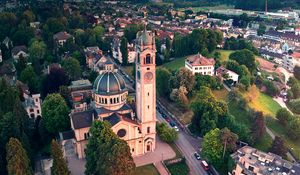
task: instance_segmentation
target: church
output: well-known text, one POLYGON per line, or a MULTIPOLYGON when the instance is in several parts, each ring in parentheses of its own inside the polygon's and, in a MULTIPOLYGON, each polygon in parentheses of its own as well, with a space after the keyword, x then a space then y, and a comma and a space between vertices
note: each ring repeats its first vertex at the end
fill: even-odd
POLYGON ((135 99, 133 103, 128 102, 128 90, 125 81, 115 68, 113 63, 108 60, 105 64, 105 68, 94 81, 91 92, 92 100, 89 106, 83 105, 79 105, 82 110, 72 110, 70 117, 72 131, 68 132, 60 133, 62 140, 68 137, 72 140, 75 152, 80 159, 84 158, 86 145, 90 136, 89 130, 93 122, 97 120, 109 122, 113 131, 122 139, 128 143, 133 157, 142 155, 148 152, 154 151, 156 144, 156 93, 155 56, 156 52, 155 41, 155 37, 153 32, 145 30, 137 33, 136 53, 137 53, 135 62, 136 66, 136 77, 135 88, 136 90, 135 99))

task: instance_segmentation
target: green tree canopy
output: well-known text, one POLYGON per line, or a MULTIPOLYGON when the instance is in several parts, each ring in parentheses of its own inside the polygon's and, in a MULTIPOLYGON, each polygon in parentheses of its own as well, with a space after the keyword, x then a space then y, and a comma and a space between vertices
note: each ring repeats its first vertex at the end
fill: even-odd
POLYGON ((168 87, 168 80, 170 79, 171 75, 171 74, 168 69, 164 68, 157 68, 156 71, 156 86, 157 92, 159 96, 168 97, 170 92, 169 88, 168 87))
POLYGON ((70 79, 75 80, 79 79, 81 76, 81 69, 80 64, 78 60, 74 58, 67 58, 62 61, 62 66, 64 69, 68 74, 70 78, 70 79))
POLYGON ((294 73, 295 79, 296 77, 299 81, 300 79, 300 66, 295 66, 294 69, 294 73))
POLYGON ((166 142, 168 143, 172 143, 178 139, 178 134, 176 130, 175 132, 175 129, 169 127, 164 123, 158 123, 156 126, 158 133, 159 136, 161 140, 166 142))
POLYGON ((220 139, 221 135, 221 131, 217 128, 214 129, 210 131, 211 132, 206 133, 203 139, 202 148, 202 156, 208 160, 208 162, 209 162, 216 166, 220 166, 222 162, 222 156, 223 146, 220 139))
POLYGON ((63 97, 59 94, 49 94, 45 99, 42 105, 42 119, 44 123, 45 127, 49 132, 53 134, 57 134, 59 132, 64 131, 68 129, 70 124, 69 117, 69 110, 65 101, 63 97))
POLYGON ((95 121, 90 129, 91 136, 88 142, 86 150, 85 149, 87 163, 86 164, 86 169, 85 174, 90 175, 94 174, 111 175, 128 175, 132 174, 135 168, 135 165, 132 158, 129 146, 127 145, 126 141, 120 139, 112 130, 108 122, 95 121))
POLYGON ((127 44, 128 46, 128 41, 124 36, 121 41, 120 50, 122 54, 122 65, 127 65, 128 63, 128 49, 127 44))
POLYGON ((63 156, 62 150, 61 149, 58 143, 54 140, 52 140, 51 145, 51 153, 53 160, 53 164, 51 168, 51 174, 54 175, 70 175, 70 170, 69 172, 67 164, 63 156))
POLYGON ((232 60, 233 60, 237 61, 240 65, 244 65, 248 68, 250 72, 253 72, 255 69, 256 68, 255 57, 253 53, 254 52, 252 52, 247 49, 243 49, 243 50, 236 51, 230 54, 229 58, 232 60))
POLYGON ((30 166, 30 162, 29 160, 26 152, 19 140, 11 137, 6 147, 7 156, 6 154, 7 165, 8 175, 31 175, 33 174, 30 166))
POLYGON ((34 71, 33 67, 30 65, 28 66, 22 71, 20 75, 20 79, 23 83, 27 84, 29 88, 31 93, 37 93, 38 91, 39 86, 38 83, 38 78, 35 72, 34 71))
POLYGON ((287 125, 289 121, 292 117, 292 115, 286 108, 282 108, 278 110, 276 114, 276 117, 283 126, 287 126, 287 125))

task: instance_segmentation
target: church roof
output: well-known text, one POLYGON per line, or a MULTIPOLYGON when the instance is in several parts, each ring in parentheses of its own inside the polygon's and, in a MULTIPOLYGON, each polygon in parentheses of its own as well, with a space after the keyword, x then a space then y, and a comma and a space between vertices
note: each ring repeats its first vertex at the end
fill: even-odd
POLYGON ((89 127, 91 126, 93 121, 93 117, 94 117, 96 113, 95 114, 95 110, 89 110, 87 111, 86 111, 74 113, 71 114, 71 120, 73 124, 74 129, 78 129, 82 128, 89 127))
POLYGON ((126 89, 125 81, 124 80, 121 75, 120 75, 116 72, 105 72, 97 77, 94 83, 94 85, 93 87, 96 94, 105 95, 109 95, 118 94, 124 92, 126 89))

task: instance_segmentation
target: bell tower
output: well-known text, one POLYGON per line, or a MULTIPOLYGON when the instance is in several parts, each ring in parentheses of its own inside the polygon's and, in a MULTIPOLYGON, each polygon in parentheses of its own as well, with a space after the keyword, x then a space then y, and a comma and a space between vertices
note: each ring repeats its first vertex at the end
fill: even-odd
POLYGON ((144 137, 144 152, 154 151, 155 147, 156 125, 156 72, 155 60, 156 56, 155 37, 154 33, 145 30, 138 33, 137 36, 138 40, 137 41, 136 48, 137 54, 135 63, 136 65, 136 114, 138 119, 141 124, 141 130, 144 137))

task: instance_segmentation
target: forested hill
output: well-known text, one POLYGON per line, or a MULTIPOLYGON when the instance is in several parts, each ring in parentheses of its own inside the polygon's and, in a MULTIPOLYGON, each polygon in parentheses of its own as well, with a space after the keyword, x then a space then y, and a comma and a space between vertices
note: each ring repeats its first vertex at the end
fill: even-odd
MULTIPOLYGON (((264 10, 265 8, 265 0, 183 0, 185 1, 179 0, 163 0, 166 2, 174 2, 174 6, 177 7, 187 7, 204 6, 208 6, 212 5, 223 4, 234 5, 235 7, 236 8, 248 10, 264 10)), ((300 0, 268 0, 268 8, 273 10, 285 8, 289 7, 296 8, 300 8, 300 0)))

